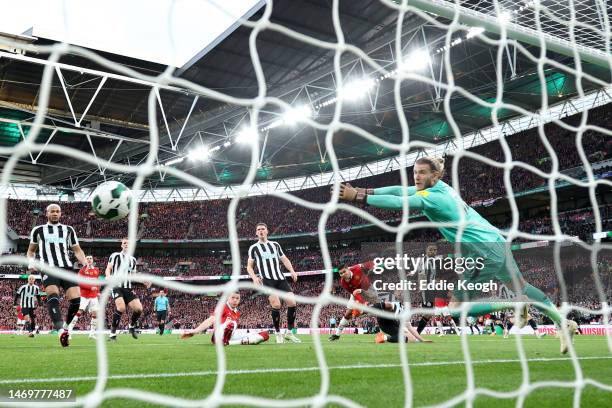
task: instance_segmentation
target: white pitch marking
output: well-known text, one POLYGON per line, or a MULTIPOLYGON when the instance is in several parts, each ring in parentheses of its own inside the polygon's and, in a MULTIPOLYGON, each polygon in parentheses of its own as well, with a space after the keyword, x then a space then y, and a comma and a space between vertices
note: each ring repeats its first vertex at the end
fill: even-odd
MULTIPOLYGON (((219 371, 205 371, 168 373, 132 374, 109 375, 108 380, 125 379, 166 378, 181 377, 213 376, 219 375, 219 371)), ((98 376, 84 376, 80 377, 33 378, 0 380, 0 384, 27 383, 73 382, 86 381, 96 381, 98 376)), ((250 370, 225 370, 226 375, 245 375, 267 373, 300 372, 305 371, 319 371, 320 367, 317 366, 313 367, 287 368, 252 369, 250 370)), ((401 364, 392 363, 394 364, 364 364, 333 366, 328 367, 329 370, 362 369, 393 368, 401 367, 401 364)), ((428 362, 414 363, 408 365, 411 367, 465 365, 465 360, 459 360, 457 361, 428 362)), ((472 361, 472 364, 515 363, 522 361, 519 359, 492 359, 484 360, 472 361)), ((529 362, 542 362, 571 361, 571 357, 558 357, 556 358, 534 358, 526 360, 529 362)), ((587 357, 579 357, 578 360, 599 360, 612 359, 612 356, 591 356, 587 357)))

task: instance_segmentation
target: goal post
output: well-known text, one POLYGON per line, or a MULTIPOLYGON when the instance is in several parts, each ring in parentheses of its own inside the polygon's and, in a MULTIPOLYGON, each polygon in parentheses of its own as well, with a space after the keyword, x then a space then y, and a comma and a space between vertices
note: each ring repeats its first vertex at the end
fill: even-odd
MULTIPOLYGON (((585 61, 610 70, 612 66, 612 56, 609 52, 610 34, 610 25, 606 18, 604 22, 608 32, 597 30, 607 42, 607 49, 602 50, 569 41, 545 31, 541 31, 509 21, 504 24, 507 37, 531 45, 539 47, 541 40, 545 42, 547 49, 565 56, 574 57, 574 52, 577 52, 580 58, 585 61)), ((457 19, 460 24, 483 27, 486 31, 501 35, 502 31, 502 26, 496 14, 486 14, 457 3, 447 0, 409 0, 405 3, 401 0, 391 0, 399 5, 406 4, 426 12, 433 13, 451 20, 457 19)), ((536 7, 540 7, 537 2, 531 2, 536 7)), ((599 0, 591 0, 597 4, 599 0)))

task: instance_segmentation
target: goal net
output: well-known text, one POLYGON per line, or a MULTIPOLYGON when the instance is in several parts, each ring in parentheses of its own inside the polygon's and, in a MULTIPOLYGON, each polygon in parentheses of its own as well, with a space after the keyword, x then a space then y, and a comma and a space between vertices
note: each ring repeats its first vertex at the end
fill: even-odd
MULTIPOLYGON (((564 317, 573 310, 599 315, 604 328, 609 326, 610 275, 600 269, 606 231, 596 194, 599 188, 609 188, 612 183, 593 169, 595 161, 585 149, 585 141, 612 137, 612 129, 591 122, 588 112, 611 101, 610 4, 602 0, 472 1, 421 0, 399 1, 382 0, 370 6, 391 10, 394 15, 386 49, 375 36, 364 48, 353 44, 342 17, 343 1, 330 1, 333 42, 275 21, 274 8, 292 5, 269 1, 246 20, 219 1, 208 2, 249 30, 249 50, 258 89, 253 97, 238 97, 228 89, 209 89, 183 78, 174 66, 155 76, 112 61, 101 53, 62 42, 49 45, 30 44, 23 36, 1 38, 3 49, 0 62, 12 58, 44 67, 33 120, 20 124, 21 141, 12 147, 0 147, 1 154, 9 157, 2 170, 2 187, 9 190, 18 161, 30 157, 34 163, 42 152, 93 165, 111 179, 123 175, 131 176, 136 199, 143 197, 150 176, 171 177, 214 196, 222 189, 176 166, 187 158, 193 139, 180 136, 198 100, 215 101, 245 113, 225 140, 213 140, 196 154, 211 156, 232 144, 245 142, 249 149, 248 171, 241 183, 222 193, 231 200, 227 214, 228 236, 232 259, 232 279, 222 285, 199 287, 163 279, 149 274, 139 274, 133 279, 192 294, 218 292, 221 306, 232 292, 243 288, 286 297, 285 293, 238 279, 246 263, 239 246, 236 214, 241 198, 264 193, 319 213, 316 227, 326 273, 320 296, 296 296, 297 303, 312 305, 312 329, 318 328, 321 311, 330 304, 348 306, 347 299, 333 294, 335 275, 325 228, 329 219, 339 212, 349 213, 394 235, 399 244, 421 229, 441 227, 442 223, 411 218, 407 204, 394 225, 383 222, 384 213, 339 201, 339 183, 399 170, 399 181, 406 188, 413 177, 406 172, 421 156, 447 156, 448 182, 468 204, 488 205, 490 197, 467 197, 472 182, 462 174, 463 162, 479 166, 485 172, 500 172, 503 183, 499 190, 510 206, 508 228, 503 233, 509 244, 547 242, 559 285, 560 310, 564 317), (72 69, 61 62, 64 56, 77 56, 91 62, 81 73, 102 78, 97 94, 108 79, 139 85, 147 89, 148 133, 146 153, 138 163, 119 162, 96 154, 95 129, 86 131, 91 152, 65 146, 50 137, 45 144, 36 141, 39 133, 48 129, 47 115, 53 87, 62 85, 70 101, 62 72, 72 69), (327 202, 311 202, 289 192, 301 187, 277 184, 264 190, 258 183, 265 144, 273 130, 294 121, 324 134, 323 143, 315 142, 324 164, 316 186, 333 186, 327 202), (269 41, 258 41, 265 32, 321 51, 334 87, 320 86, 323 75, 308 74, 308 81, 320 91, 303 99, 270 81, 260 57, 262 48, 271 46, 269 41), (521 210, 514 192, 512 171, 542 179, 550 226, 546 232, 520 229, 521 210), (572 303, 561 267, 562 247, 567 241, 580 248, 592 275, 591 289, 599 307, 594 310, 572 303), (566 233, 558 214, 556 189, 561 185, 579 186, 584 206, 591 209, 595 228, 588 242, 566 233), (377 170, 361 173, 342 165, 334 138, 341 133, 376 146, 387 162, 376 162, 377 170), (547 151, 544 162, 524 162, 505 139, 528 128, 537 128, 539 141, 547 151), (553 124, 570 132, 580 164, 571 173, 561 169, 561 155, 550 142, 546 124, 553 124), (442 113, 436 129, 427 139, 412 123, 417 115, 405 113, 420 102, 410 92, 431 96, 430 110, 442 113), (485 79, 465 78, 467 43, 478 43, 479 51, 490 54, 492 66, 485 79), (162 103, 164 92, 181 92, 192 102, 174 129, 162 103), (393 117, 401 131, 391 135, 365 128, 355 117, 368 114, 393 117), (526 76, 532 77, 533 93, 539 104, 535 110, 505 91, 526 76), (497 142, 499 155, 480 154, 475 146, 497 142), (351 110, 351 102, 361 98, 370 102, 371 112, 351 110), (470 129, 464 122, 466 115, 478 116, 479 127, 470 129), (375 101, 385 91, 389 103, 381 108, 375 101), (471 110, 457 109, 454 100, 461 99, 471 110), (579 121, 563 121, 565 116, 578 114, 579 121)), ((92 392, 77 399, 75 405, 94 406, 116 397, 172 406, 216 406, 221 405, 292 406, 337 404, 352 407, 360 404, 333 391, 321 333, 313 329, 313 346, 318 361, 321 384, 318 393, 303 399, 271 399, 246 395, 232 395, 223 390, 227 372, 226 352, 220 343, 216 344, 218 374, 213 391, 199 401, 128 388, 108 388, 109 362, 105 338, 97 338, 97 382, 92 392)), ((466 336, 461 339, 467 389, 437 406, 472 405, 479 396, 516 400, 520 406, 532 391, 545 387, 573 388, 575 406, 579 406, 582 390, 588 385, 612 393, 612 386, 590 378, 583 372, 579 357, 570 343, 568 355, 576 372, 573 381, 538 381, 531 379, 522 337, 516 335, 516 349, 523 373, 520 387, 503 392, 477 386, 474 376, 472 353, 466 336)), ((412 406, 414 391, 407 351, 410 345, 400 340, 397 364, 402 368, 405 406, 412 406)), ((368 307, 363 309, 373 315, 396 319, 405 327, 414 315, 428 313, 409 297, 400 316, 368 307)), ((135 253, 139 219, 138 206, 132 205, 128 223, 129 251, 135 253)), ((102 293, 100 311, 105 310, 113 286, 119 285, 119 278, 112 277, 102 293)), ((180 1, 168 1, 168 31, 171 44, 175 34, 172 17, 180 1)), ((76 282, 80 278, 39 263, 37 269, 76 282)), ((79 111, 70 106, 77 132, 93 101, 79 111)), ((3 264, 28 265, 28 259, 22 256, 3 256, 3 264)), ((0 223, 7 230, 7 198, 0 200, 0 223)), ((286 76, 299 88, 302 72, 293 72, 286 76)), ((462 326, 466 325, 467 309, 465 302, 460 310, 462 326)), ((612 353, 612 332, 606 329, 608 352, 612 353)), ((72 2, 64 1, 62 12, 69 16, 72 2)), ((106 329, 104 319, 98 319, 98 330, 106 329)), ((405 278, 407 272, 400 267, 397 278, 405 278)))

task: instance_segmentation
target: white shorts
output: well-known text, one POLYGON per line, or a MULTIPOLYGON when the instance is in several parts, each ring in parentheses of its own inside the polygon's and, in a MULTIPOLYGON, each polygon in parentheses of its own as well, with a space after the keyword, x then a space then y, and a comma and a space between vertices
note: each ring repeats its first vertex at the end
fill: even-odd
POLYGON ((80 300, 80 304, 79 309, 80 309, 87 312, 91 312, 96 310, 98 306, 98 297, 92 298, 81 297, 80 300))
POLYGON ((446 307, 435 307, 434 310, 434 315, 437 316, 441 316, 445 317, 450 316, 450 311, 448 306, 444 306, 446 307))
POLYGON ((19 326, 20 325, 25 325, 27 322, 27 320, 17 319, 17 323, 15 323, 19 326))
POLYGON ((350 310, 354 309, 355 308, 357 303, 358 303, 355 299, 353 295, 351 294, 347 305, 347 309, 350 310))

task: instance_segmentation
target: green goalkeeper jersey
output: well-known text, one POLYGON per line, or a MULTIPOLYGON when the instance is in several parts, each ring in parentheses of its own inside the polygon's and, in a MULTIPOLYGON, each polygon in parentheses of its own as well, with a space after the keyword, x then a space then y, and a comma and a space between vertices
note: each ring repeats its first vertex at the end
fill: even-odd
MULTIPOLYGON (((440 179, 436 184, 429 188, 419 191, 413 186, 405 189, 401 186, 385 187, 374 189, 374 194, 367 195, 367 204, 376 207, 388 209, 402 209, 403 199, 408 198, 409 209, 420 209, 430 221, 437 222, 460 223, 460 213, 463 213, 465 225, 461 237, 461 242, 470 243, 496 243, 505 241, 499 230, 463 201, 456 191, 440 179)), ((438 228, 447 241, 457 242, 458 226, 441 226, 438 228)))

